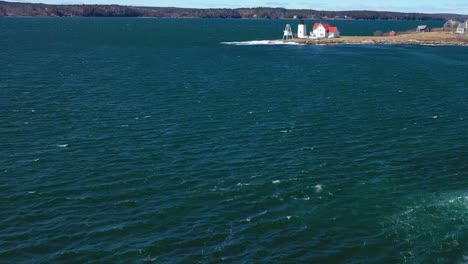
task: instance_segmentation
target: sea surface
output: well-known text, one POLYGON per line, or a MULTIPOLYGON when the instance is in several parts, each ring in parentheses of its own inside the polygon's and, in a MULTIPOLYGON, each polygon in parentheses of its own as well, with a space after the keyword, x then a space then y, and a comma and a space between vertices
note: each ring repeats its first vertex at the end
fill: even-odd
MULTIPOLYGON (((0 18, 0 263, 456 263, 468 263, 468 47, 348 45, 338 46, 264 45, 263 40, 281 38, 285 23, 291 23, 296 29, 297 21, 270 20, 93 18, 0 18)), ((342 35, 368 35, 377 30, 408 30, 422 23, 437 27, 444 21, 330 21, 340 28, 342 35)))

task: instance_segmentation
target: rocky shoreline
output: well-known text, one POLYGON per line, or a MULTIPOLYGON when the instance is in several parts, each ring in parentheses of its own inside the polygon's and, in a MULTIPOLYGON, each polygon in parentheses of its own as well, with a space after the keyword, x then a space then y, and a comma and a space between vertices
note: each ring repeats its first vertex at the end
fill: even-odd
POLYGON ((339 44, 348 45, 423 45, 446 46, 468 46, 468 35, 460 35, 449 32, 437 31, 439 32, 415 33, 410 33, 394 36, 342 36, 338 38, 314 39, 299 39, 285 40, 285 42, 292 42, 300 44, 313 45, 341 45, 339 44))

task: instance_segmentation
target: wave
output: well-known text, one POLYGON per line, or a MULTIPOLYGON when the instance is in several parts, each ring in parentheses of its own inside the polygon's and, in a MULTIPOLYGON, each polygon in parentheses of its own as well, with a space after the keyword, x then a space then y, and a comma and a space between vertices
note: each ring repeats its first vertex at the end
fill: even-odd
POLYGON ((292 42, 287 42, 280 40, 256 40, 255 41, 251 41, 231 42, 221 42, 221 44, 229 45, 244 46, 263 45, 301 45, 303 44, 292 42))
POLYGON ((467 235, 466 226, 466 213, 468 210, 468 193, 449 193, 451 194, 437 195, 428 199, 427 197, 417 201, 415 200, 413 205, 409 205, 402 211, 393 216, 383 225, 387 233, 396 243, 401 250, 400 254, 406 262, 424 263, 433 258, 435 254, 430 252, 435 252, 441 248, 446 252, 451 255, 453 260, 461 259, 465 258, 464 248, 466 248, 466 239, 467 235))

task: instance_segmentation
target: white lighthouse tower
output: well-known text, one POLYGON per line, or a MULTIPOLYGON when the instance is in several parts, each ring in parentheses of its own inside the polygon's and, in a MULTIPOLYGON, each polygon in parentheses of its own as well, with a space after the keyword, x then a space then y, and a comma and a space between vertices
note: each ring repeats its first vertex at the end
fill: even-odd
POLYGON ((307 31, 307 27, 304 21, 302 19, 298 26, 298 30, 297 37, 300 38, 307 38, 308 36, 307 31))
POLYGON ((287 24, 285 28, 283 36, 283 40, 286 39, 293 39, 293 35, 292 30, 290 24, 287 24))

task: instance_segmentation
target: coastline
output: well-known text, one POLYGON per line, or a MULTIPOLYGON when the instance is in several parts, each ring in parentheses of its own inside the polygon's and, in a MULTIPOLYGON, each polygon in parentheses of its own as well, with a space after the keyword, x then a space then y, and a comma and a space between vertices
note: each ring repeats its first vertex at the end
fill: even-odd
POLYGON ((446 46, 468 46, 468 36, 456 34, 450 32, 440 31, 433 31, 435 32, 417 33, 407 33, 395 36, 342 36, 338 38, 310 39, 300 39, 284 40, 284 42, 290 42, 308 45, 338 45, 342 44, 361 45, 423 45, 446 46))

